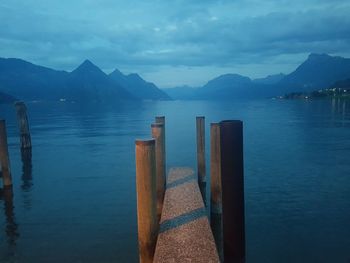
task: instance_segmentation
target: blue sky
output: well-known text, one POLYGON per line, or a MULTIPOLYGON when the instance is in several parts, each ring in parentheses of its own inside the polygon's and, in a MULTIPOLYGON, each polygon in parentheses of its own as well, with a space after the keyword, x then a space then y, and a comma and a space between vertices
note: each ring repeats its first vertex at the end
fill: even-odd
POLYGON ((16 57, 49 67, 71 71, 85 59, 89 59, 109 74, 115 67, 126 73, 137 72, 147 80, 154 82, 160 87, 171 87, 185 84, 195 86, 201 85, 217 75, 228 73, 238 73, 254 78, 281 72, 288 73, 308 57, 309 53, 325 53, 350 57, 350 0, 344 0, 239 0, 221 1, 203 0, 199 1, 183 0, 166 1, 154 0, 135 1, 101 0, 62 0, 58 1, 42 0, 0 0, 0 57, 16 57))

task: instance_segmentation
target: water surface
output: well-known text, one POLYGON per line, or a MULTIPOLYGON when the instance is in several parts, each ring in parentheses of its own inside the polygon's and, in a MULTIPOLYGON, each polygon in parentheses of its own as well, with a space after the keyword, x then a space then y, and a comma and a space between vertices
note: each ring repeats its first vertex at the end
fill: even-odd
POLYGON ((350 102, 338 100, 294 101, 262 100, 258 101, 224 102, 210 102, 198 101, 146 102, 139 104, 103 105, 83 105, 64 103, 32 103, 27 105, 29 114, 33 146, 31 164, 22 165, 14 106, 0 106, 0 118, 6 118, 8 128, 9 147, 14 184, 13 197, 2 195, 0 202, 0 262, 138 262, 137 241, 134 142, 135 138, 147 138, 150 134, 150 124, 156 115, 166 115, 167 166, 190 166, 195 168, 195 115, 206 115, 207 160, 209 160, 209 123, 227 119, 239 119, 244 120, 247 262, 350 262, 350 102))

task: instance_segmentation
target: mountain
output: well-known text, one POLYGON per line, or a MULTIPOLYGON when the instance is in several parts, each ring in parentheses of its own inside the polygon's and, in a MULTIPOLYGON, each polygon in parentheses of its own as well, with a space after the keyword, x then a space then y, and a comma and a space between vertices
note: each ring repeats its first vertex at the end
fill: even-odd
POLYGON ((2 92, 0 92, 0 104, 6 104, 15 102, 17 100, 12 96, 2 92))
POLYGON ((177 99, 192 100, 190 99, 199 100, 225 100, 245 98, 265 98, 273 96, 276 92, 276 87, 273 85, 263 84, 257 83, 253 81, 248 77, 237 74, 225 74, 217 77, 207 82, 204 86, 197 88, 193 88, 186 86, 172 88, 168 89, 164 89, 172 98, 177 99))
POLYGON ((243 98, 250 97, 253 90, 252 91, 253 84, 250 78, 236 74, 225 74, 211 80, 206 84, 202 87, 197 90, 195 96, 198 99, 224 99, 243 98))
POLYGON ((0 58, 0 91, 4 92, 18 98, 33 100, 42 98, 51 99, 58 97, 60 87, 65 86, 65 80, 68 75, 68 72, 54 70, 44 67, 35 65, 26 61, 20 59, 8 58, 9 59, 0 58))
POLYGON ((347 78, 349 79, 340 80, 336 82, 330 86, 330 89, 337 89, 350 90, 350 78, 347 78))
POLYGON ((315 90, 323 89, 327 88, 338 80, 350 79, 350 59, 346 58, 331 56, 324 54, 310 54, 306 60, 291 73, 287 75, 281 74, 271 75, 264 78, 251 80, 250 78, 236 74, 225 74, 211 80, 201 88, 191 90, 187 88, 179 89, 171 89, 167 92, 171 95, 175 94, 178 99, 188 99, 190 93, 190 99, 226 99, 249 98, 265 98, 287 94, 293 92, 311 92, 315 90))
POLYGON ((297 67, 295 71, 289 74, 276 84, 281 87, 281 93, 284 94, 293 91, 302 91, 300 92, 322 89, 329 87, 330 85, 339 80, 350 78, 350 59, 335 56, 331 56, 326 54, 310 54, 307 60, 297 67))
POLYGON ((134 73, 127 75, 125 75, 116 69, 111 73, 109 75, 110 79, 111 79, 117 84, 124 88, 134 96, 140 99, 157 100, 170 100, 171 98, 163 91, 158 88, 155 84, 148 82, 141 78, 138 74, 134 73))
POLYGON ((70 73, 66 79, 64 91, 63 98, 71 100, 98 101, 114 101, 123 100, 136 99, 132 94, 116 83, 110 79, 108 75, 106 74, 89 60, 85 60, 82 64, 70 73))
POLYGON ((177 100, 179 99, 188 100, 193 99, 198 88, 191 87, 186 85, 177 87, 171 88, 167 88, 162 90, 167 94, 173 99, 177 100))
POLYGON ((282 73, 278 73, 280 74, 270 75, 266 76, 268 77, 262 78, 258 78, 253 80, 254 83, 261 84, 265 84, 270 85, 275 84, 282 80, 286 75, 282 73))
POLYGON ((81 65, 71 72, 59 71, 33 64, 24 60, 12 58, 0 58, 0 91, 22 100, 56 100, 64 99, 74 101, 108 101, 131 100, 139 100, 137 98, 114 81, 98 67, 88 60, 84 61, 81 65))

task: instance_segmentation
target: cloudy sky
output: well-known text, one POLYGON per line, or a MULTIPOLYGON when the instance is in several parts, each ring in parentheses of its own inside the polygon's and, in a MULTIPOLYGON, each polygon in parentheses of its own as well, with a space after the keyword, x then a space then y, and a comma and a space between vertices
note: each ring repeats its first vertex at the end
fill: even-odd
POLYGON ((117 68, 126 73, 137 72, 146 79, 154 82, 161 87, 169 87, 186 84, 196 86, 203 84, 211 78, 224 73, 239 73, 253 78, 281 72, 289 73, 311 53, 324 53, 350 57, 350 0, 344 0, 207 0, 146 0, 140 1, 128 0, 0 0, 0 57, 18 57, 40 65, 71 71, 87 58, 108 73, 117 68))

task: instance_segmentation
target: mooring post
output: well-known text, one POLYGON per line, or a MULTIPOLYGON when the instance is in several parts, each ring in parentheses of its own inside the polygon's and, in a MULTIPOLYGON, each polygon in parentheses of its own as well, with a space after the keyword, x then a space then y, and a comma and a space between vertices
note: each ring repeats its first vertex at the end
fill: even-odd
POLYGON ((152 263, 154 255, 158 229, 157 214, 156 178, 156 169, 155 146, 155 139, 149 140, 135 140, 136 162, 136 179, 137 201, 138 236, 139 251, 140 263, 152 263))
POLYGON ((165 179, 166 175, 165 166, 165 151, 164 153, 165 148, 164 146, 165 142, 164 125, 163 123, 156 123, 151 125, 152 131, 152 136, 155 140, 155 146, 156 168, 156 178, 157 200, 157 216, 158 222, 160 221, 162 210, 165 191, 165 179))
POLYGON ((205 154, 205 117, 201 116, 200 117, 196 117, 196 122, 197 144, 197 164, 198 182, 203 200, 205 205, 206 205, 206 175, 205 154))
POLYGON ((156 116, 155 119, 155 123, 159 123, 163 124, 163 129, 164 139, 163 148, 164 160, 164 164, 165 180, 166 180, 167 167, 166 164, 166 143, 165 139, 166 131, 165 116, 156 116))
POLYGON ((211 151, 210 158, 210 168, 211 190, 211 226, 213 233, 216 245, 221 262, 223 262, 223 245, 222 220, 222 193, 221 170, 221 163, 220 140, 220 125, 217 123, 211 123, 210 130, 210 147, 211 151))
POLYGON ((165 116, 156 116, 155 119, 155 123, 160 123, 164 124, 165 127, 165 116))
POLYGON ((5 120, 0 120, 0 160, 2 175, 3 181, 3 185, 4 187, 8 187, 12 186, 12 180, 11 173, 9 156, 8 149, 6 126, 5 120))
POLYGON ((30 135, 28 119, 27 114, 27 110, 25 105, 24 102, 16 102, 15 105, 16 110, 17 114, 18 123, 20 131, 20 138, 21 148, 30 148, 32 147, 31 140, 31 135, 30 135))
POLYGON ((220 140, 221 162, 222 199, 223 241, 224 262, 229 263, 233 262, 238 263, 244 262, 245 258, 245 226, 244 203, 244 192, 243 147, 243 125, 242 121, 236 120, 220 121, 220 140))

